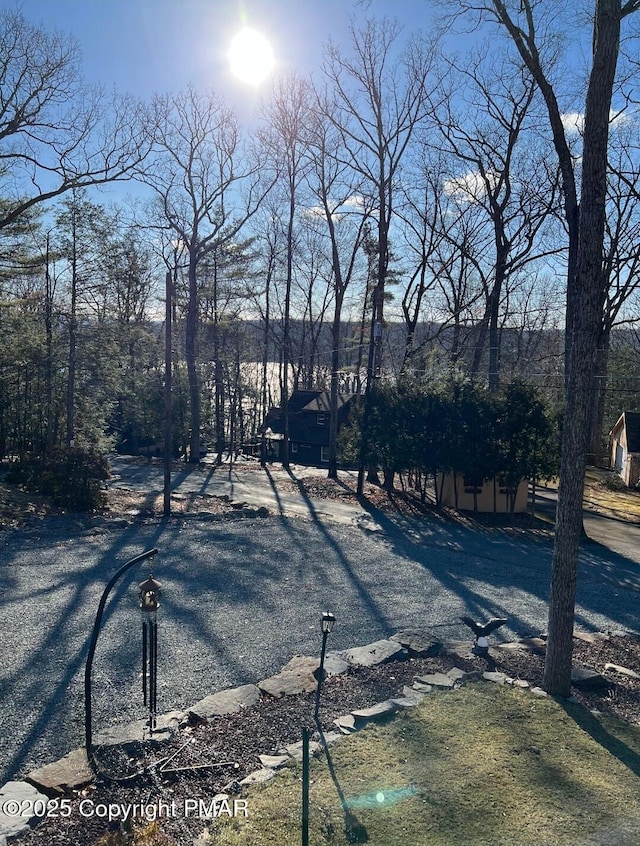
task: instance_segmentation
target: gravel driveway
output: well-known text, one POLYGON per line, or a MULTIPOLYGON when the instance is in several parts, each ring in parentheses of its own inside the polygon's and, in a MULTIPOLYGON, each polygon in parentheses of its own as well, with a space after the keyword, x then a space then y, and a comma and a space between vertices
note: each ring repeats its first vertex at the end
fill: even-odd
MULTIPOLYGON (((101 591, 119 565, 148 548, 159 547, 152 574, 163 583, 164 595, 159 620, 159 711, 187 707, 214 690, 258 680, 277 671, 294 654, 318 654, 320 645, 319 614, 326 607, 339 619, 328 648, 340 649, 374 640, 407 626, 434 627, 445 638, 469 638, 469 631, 457 620, 464 611, 478 618, 507 616, 511 624, 500 631, 501 638, 544 631, 552 545, 547 541, 515 537, 499 530, 477 532, 444 521, 398 522, 380 517, 378 532, 330 521, 274 516, 264 519, 153 519, 117 528, 109 525, 87 531, 68 519, 50 518, 34 529, 5 531, 0 538, 0 784, 81 746, 84 738, 83 674, 88 642, 101 591)), ((122 579, 108 606, 94 666, 94 733, 112 723, 144 717, 140 680, 140 624, 136 585, 149 574, 144 564, 122 579)), ((638 564, 591 543, 582 555, 576 624, 579 628, 637 630, 638 564)))

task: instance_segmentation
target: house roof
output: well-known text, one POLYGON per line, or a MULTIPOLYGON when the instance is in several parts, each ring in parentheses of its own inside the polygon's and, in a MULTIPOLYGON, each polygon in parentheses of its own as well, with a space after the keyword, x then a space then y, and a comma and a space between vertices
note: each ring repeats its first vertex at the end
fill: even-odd
POLYGON ((640 452, 640 412, 632 411, 624 411, 610 432, 613 434, 624 427, 626 431, 627 447, 628 452, 640 452))
MULTIPOLYGON (((288 409, 289 413, 290 435, 291 440, 302 440, 315 443, 328 443, 328 428, 315 433, 314 426, 309 426, 311 415, 321 413, 330 414, 330 395, 328 391, 315 390, 313 391, 294 391, 289 398, 288 409)), ((268 412, 259 430, 263 432, 270 427, 274 433, 282 434, 284 430, 284 421, 281 407, 273 407, 268 412)), ((342 409, 356 394, 348 393, 338 394, 338 412, 342 409)))

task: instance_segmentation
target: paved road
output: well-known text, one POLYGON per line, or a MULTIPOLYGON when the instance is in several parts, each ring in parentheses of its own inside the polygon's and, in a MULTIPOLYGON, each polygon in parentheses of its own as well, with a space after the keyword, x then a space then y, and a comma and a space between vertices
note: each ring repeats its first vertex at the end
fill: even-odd
MULTIPOLYGON (((154 545, 161 550, 152 571, 165 588, 160 619, 159 709, 185 708, 213 690, 261 679, 279 669, 294 653, 317 654, 320 645, 319 614, 327 607, 339 618, 329 646, 338 649, 373 640, 406 626, 434 627, 444 638, 469 636, 457 617, 465 611, 479 618, 500 614, 511 620, 502 637, 544 630, 552 545, 495 531, 475 532, 435 519, 418 523, 376 515, 364 518, 357 510, 341 522, 276 515, 266 519, 222 519, 212 522, 176 517, 168 521, 154 519, 118 528, 109 525, 88 530, 66 520, 46 520, 33 529, 4 532, 0 539, 0 783, 63 754, 83 742, 83 672, 88 640, 101 590, 120 563, 154 545)), ((148 572, 143 569, 125 578, 112 598, 96 655, 94 697, 95 731, 110 723, 143 716, 139 674, 140 628, 136 585, 148 572)), ((576 625, 588 629, 638 629, 637 606, 640 581, 637 562, 593 544, 585 547, 581 559, 576 625)))
MULTIPOLYGON (((586 536, 592 541, 633 561, 640 563, 640 526, 635 523, 601 515, 585 510, 583 514, 583 523, 586 536)), ((537 490, 536 499, 536 513, 554 522, 557 503, 557 490, 553 488, 542 487, 537 490)))

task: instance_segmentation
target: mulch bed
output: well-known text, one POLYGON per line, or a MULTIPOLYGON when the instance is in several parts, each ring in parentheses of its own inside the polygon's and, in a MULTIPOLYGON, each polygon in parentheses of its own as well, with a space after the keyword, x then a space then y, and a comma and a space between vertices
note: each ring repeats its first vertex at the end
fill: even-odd
MULTIPOLYGON (((238 781, 260 766, 258 754, 273 754, 286 745, 300 741, 303 726, 313 731, 314 694, 277 698, 265 697, 256 705, 237 713, 204 721, 196 719, 169 742, 155 750, 140 750, 140 757, 105 760, 106 766, 119 767, 122 774, 145 766, 149 769, 129 785, 99 782, 72 798, 73 810, 70 818, 44 821, 30 833, 13 842, 22 846, 72 846, 76 844, 126 846, 133 841, 118 834, 119 826, 115 825, 109 830, 101 819, 82 819, 76 809, 84 797, 96 802, 151 803, 176 801, 179 808, 185 798, 210 801, 219 792, 236 793, 238 781), (165 768, 175 772, 161 771, 163 760, 165 768)), ((348 673, 328 679, 323 686, 320 716, 324 731, 336 730, 332 720, 356 708, 361 708, 400 694, 404 685, 410 685, 415 676, 459 667, 465 671, 495 669, 538 686, 542 678, 544 655, 522 650, 499 650, 497 660, 475 656, 464 659, 449 655, 390 663, 374 669, 352 668, 348 673)), ((611 636, 589 642, 576 638, 574 642, 574 660, 603 672, 606 663, 621 665, 640 674, 640 641, 632 637, 611 636)), ((575 698, 587 708, 623 718, 640 726, 640 680, 612 672, 608 674, 617 684, 612 691, 574 692, 575 698)), ((180 813, 175 819, 162 819, 160 828, 166 837, 161 843, 190 846, 207 825, 202 819, 185 819, 180 813)))

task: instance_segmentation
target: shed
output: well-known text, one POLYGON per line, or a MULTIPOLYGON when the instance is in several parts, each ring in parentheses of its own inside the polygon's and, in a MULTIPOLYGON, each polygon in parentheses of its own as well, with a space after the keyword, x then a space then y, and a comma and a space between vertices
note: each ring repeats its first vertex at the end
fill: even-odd
POLYGON ((609 433, 610 449, 610 466, 624 481, 628 487, 635 487, 640 481, 640 412, 632 411, 625 411, 620 416, 609 433))

